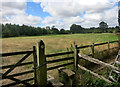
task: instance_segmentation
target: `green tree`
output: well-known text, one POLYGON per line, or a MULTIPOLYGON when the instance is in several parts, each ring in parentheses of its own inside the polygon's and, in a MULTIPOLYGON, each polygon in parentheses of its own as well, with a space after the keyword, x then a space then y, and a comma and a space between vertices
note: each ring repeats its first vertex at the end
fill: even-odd
POLYGON ((71 33, 83 33, 83 29, 80 25, 72 24, 70 28, 71 33))

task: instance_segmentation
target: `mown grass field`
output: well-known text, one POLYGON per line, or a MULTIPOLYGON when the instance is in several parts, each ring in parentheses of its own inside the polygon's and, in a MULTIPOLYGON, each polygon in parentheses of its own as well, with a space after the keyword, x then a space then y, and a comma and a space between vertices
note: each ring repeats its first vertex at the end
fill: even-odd
POLYGON ((76 34, 60 35, 56 35, 40 36, 36 36, 24 37, 20 37, 4 38, 2 40, 2 51, 3 53, 12 52, 27 50, 32 50, 32 46, 36 45, 39 40, 43 40, 46 46, 46 53, 54 53, 64 51, 68 50, 66 49, 69 48, 72 43, 75 42, 78 46, 83 45, 92 44, 93 42, 96 43, 105 42, 109 40, 110 41, 116 40, 118 39, 117 35, 113 34, 108 34, 104 33, 102 34, 76 34))

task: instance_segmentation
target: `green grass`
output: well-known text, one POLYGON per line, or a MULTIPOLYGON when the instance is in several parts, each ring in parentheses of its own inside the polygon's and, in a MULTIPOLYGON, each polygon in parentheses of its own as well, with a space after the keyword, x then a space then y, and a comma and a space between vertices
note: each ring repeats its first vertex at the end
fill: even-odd
POLYGON ((36 36, 24 37, 20 37, 4 38, 2 40, 2 44, 3 42, 2 46, 2 48, 3 46, 2 51, 6 53, 7 52, 20 51, 27 50, 31 50, 33 45, 36 45, 39 40, 43 40, 46 46, 46 53, 54 53, 58 52, 65 51, 68 49, 66 48, 70 48, 71 44, 75 41, 78 46, 82 45, 91 44, 94 42, 95 43, 104 42, 109 40, 111 41, 116 40, 119 38, 114 34, 105 34, 107 33, 100 34, 96 34, 92 33, 94 34, 76 34, 60 35, 54 35, 40 36, 36 36))

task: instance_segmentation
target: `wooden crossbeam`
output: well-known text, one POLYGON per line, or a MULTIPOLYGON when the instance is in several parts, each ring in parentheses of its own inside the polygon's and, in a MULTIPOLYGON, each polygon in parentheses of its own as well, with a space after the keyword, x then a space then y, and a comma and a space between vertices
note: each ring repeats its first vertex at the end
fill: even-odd
POLYGON ((86 55, 80 53, 78 54, 79 56, 80 57, 94 63, 104 66, 109 67, 115 70, 120 71, 120 69, 119 68, 109 64, 99 60, 94 58, 92 58, 86 55))
POLYGON ((35 72, 33 71, 35 70, 31 70, 23 72, 10 75, 8 75, 4 78, 1 79, 4 79, 11 78, 12 77, 19 76, 31 73, 35 72))
POLYGON ((97 77, 104 80, 109 83, 113 83, 111 81, 102 76, 97 74, 98 73, 95 73, 90 70, 89 70, 86 68, 78 64, 78 67, 83 70, 88 72, 96 77, 97 77))
POLYGON ((29 85, 30 87, 30 84, 26 82, 21 82, 21 80, 17 79, 13 77, 9 77, 11 78, 7 78, 16 82, 20 82, 23 84, 27 85, 28 86, 29 85))
MULTIPOLYGON (((3 87, 8 87, 13 86, 20 83, 30 81, 34 80, 33 76, 32 78, 27 79, 16 82, 11 83, 4 85, 1 86, 3 87)), ((30 85, 29 87, 31 87, 30 85)))
POLYGON ((11 71, 15 69, 16 67, 17 66, 22 63, 25 59, 31 55, 31 53, 29 53, 26 55, 13 66, 2 75, 3 78, 8 75, 11 71))
POLYGON ((34 51, 20 51, 22 52, 17 52, 5 53, 0 54, 0 56, 4 57, 9 56, 17 55, 30 53, 31 52, 32 53, 34 51))
MULTIPOLYGON (((93 71, 96 72, 97 72, 107 67, 105 66, 99 68, 95 70, 93 71)), ((111 62, 109 64, 111 65, 115 62, 111 62)))

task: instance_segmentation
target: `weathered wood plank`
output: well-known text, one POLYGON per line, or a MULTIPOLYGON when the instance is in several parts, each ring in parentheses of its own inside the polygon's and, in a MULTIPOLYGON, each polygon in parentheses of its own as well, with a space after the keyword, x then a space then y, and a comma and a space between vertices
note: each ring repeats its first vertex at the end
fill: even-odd
POLYGON ((51 70, 61 67, 69 65, 74 64, 74 62, 70 62, 70 63, 58 65, 59 66, 55 66, 47 68, 48 71, 51 70))
POLYGON ((53 77, 49 75, 47 77, 48 84, 49 82, 52 86, 56 87, 60 87, 64 86, 64 84, 60 82, 53 77))
POLYGON ((23 72, 10 75, 5 76, 7 77, 2 77, 2 79, 10 78, 13 77, 23 75, 31 73, 35 72, 33 71, 35 70, 31 70, 23 72))
MULTIPOLYGON (((26 63, 22 63, 16 66, 16 67, 21 66, 33 64, 33 62, 24 62, 26 63)), ((4 69, 9 68, 15 66, 15 64, 10 64, 12 65, 7 65, 0 67, 0 68, 4 69)))
POLYGON ((9 77, 11 78, 7 78, 16 82, 20 82, 25 85, 28 86, 30 86, 30 84, 26 82, 20 80, 13 77, 9 77))
POLYGON ((102 76, 97 74, 98 73, 95 73, 90 70, 89 70, 86 68, 78 64, 78 67, 81 69, 90 73, 96 77, 97 77, 104 80, 109 83, 113 83, 111 81, 102 76))
POLYGON ((74 73, 76 72, 71 71, 73 70, 66 69, 61 70, 69 76, 67 77, 70 77, 76 74, 74 73))
POLYGON ((77 49, 88 48, 86 47, 91 47, 93 45, 84 45, 86 46, 81 46, 77 47, 77 49))
POLYGON ((20 51, 22 52, 17 52, 5 53, 0 54, 1 55, 3 56, 1 57, 10 56, 23 54, 32 53, 34 51, 20 51))
MULTIPOLYGON (((102 66, 104 67, 101 67, 93 71, 95 72, 99 71, 105 68, 106 68, 106 66, 102 66)), ((111 65, 115 62, 110 62, 112 63, 108 63, 111 65)))
MULTIPOLYGON (((105 44, 109 44, 107 43, 109 42, 106 42, 102 43, 94 44, 94 46, 104 45, 105 44)), ((117 40, 115 41, 110 41, 109 43, 114 43, 119 41, 117 40)))
MULTIPOLYGON (((92 45, 84 45, 86 46, 82 46, 76 47, 79 49, 83 48, 92 47, 92 45)), ((108 44, 108 43, 109 42, 106 42, 102 43, 94 44, 94 46, 96 46, 108 44)), ((117 40, 115 41, 110 41, 109 43, 114 43, 119 41, 117 40)))
POLYGON ((73 59, 73 57, 65 57, 67 58, 63 58, 54 60, 47 61, 47 64, 52 63, 56 63, 57 62, 69 60, 73 59))
POLYGON ((110 41, 110 43, 114 43, 120 41, 118 40, 114 41, 110 41))
POLYGON ((33 80, 34 80, 34 78, 31 78, 23 80, 17 82, 9 83, 11 84, 2 85, 2 87, 7 87, 15 85, 23 82, 27 82, 33 80))
POLYGON ((82 54, 79 53, 79 57, 81 57, 91 62, 102 65, 103 66, 109 67, 116 70, 120 71, 119 68, 109 64, 101 61, 97 59, 89 57, 89 56, 82 54))
POLYGON ((64 55, 75 53, 72 51, 70 52, 64 52, 52 54, 47 54, 46 57, 51 57, 64 55))

